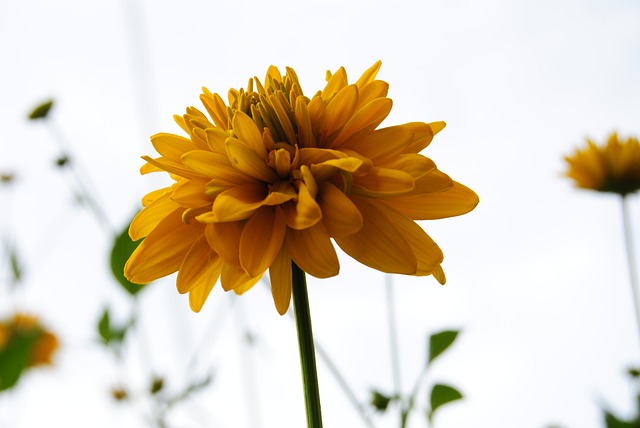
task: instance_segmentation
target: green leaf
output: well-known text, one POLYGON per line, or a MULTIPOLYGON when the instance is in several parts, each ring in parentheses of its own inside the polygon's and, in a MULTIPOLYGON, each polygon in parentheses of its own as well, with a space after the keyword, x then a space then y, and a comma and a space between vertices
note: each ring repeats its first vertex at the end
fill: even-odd
POLYGON ((122 287, 131 295, 135 295, 143 289, 145 285, 135 284, 129 281, 124 275, 124 266, 131 255, 142 241, 132 241, 128 233, 129 224, 115 239, 111 254, 111 267, 113 275, 122 287))
POLYGON ((149 390, 150 394, 154 395, 160 392, 164 387, 164 378, 162 377, 154 376, 151 383, 149 390))
POLYGON ((109 309, 105 309, 98 323, 97 330, 98 328, 98 333, 103 343, 108 346, 112 346, 114 351, 119 352, 119 348, 124 340, 128 329, 134 325, 135 320, 133 319, 120 327, 120 326, 115 325, 111 322, 109 309))
POLYGON ((605 411, 605 420, 606 428, 637 428, 639 425, 638 421, 633 421, 629 422, 618 419, 617 417, 610 413, 605 411))
POLYGON ((385 395, 376 390, 372 390, 371 395, 370 403, 378 412, 385 412, 388 406, 393 399, 393 397, 385 395))
POLYGON ((109 344, 112 339, 112 332, 110 322, 110 316, 109 309, 105 309, 99 321, 98 326, 98 332, 104 344, 109 344))
POLYGON ((455 340, 460 331, 453 330, 447 330, 432 335, 430 336, 429 345, 429 355, 427 364, 430 364, 436 358, 446 350, 455 340))
POLYGON ((29 363, 29 355, 32 348, 42 333, 39 331, 34 331, 27 334, 19 334, 11 337, 5 347, 0 350, 0 391, 8 389, 14 386, 18 381, 22 373, 27 367, 29 363))
POLYGON ((40 104, 32 110, 28 117, 31 120, 43 119, 46 118, 49 112, 53 105, 53 100, 51 99, 40 104))
POLYGON ((429 413, 429 420, 431 420, 437 409, 446 404, 459 400, 463 398, 462 394, 457 390, 450 386, 441 384, 437 384, 433 386, 431 393, 430 401, 431 409, 429 413))

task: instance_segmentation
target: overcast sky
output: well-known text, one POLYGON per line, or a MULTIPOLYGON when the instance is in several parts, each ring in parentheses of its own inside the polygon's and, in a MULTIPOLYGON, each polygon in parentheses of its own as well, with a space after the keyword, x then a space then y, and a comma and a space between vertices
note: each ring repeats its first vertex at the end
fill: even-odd
MULTIPOLYGON (((213 368, 217 374, 211 387, 172 415, 172 427, 302 427, 305 419, 295 332, 291 319, 277 315, 267 288, 260 286, 238 299, 216 287, 200 315, 189 312, 187 299, 175 291, 174 276, 151 285, 141 297, 143 345, 133 344, 128 365, 123 372, 95 343, 95 324, 105 304, 124 319, 130 303, 108 274, 110 236, 88 211, 73 205, 73 193, 52 162, 60 150, 54 132, 62 135, 114 229, 121 229, 138 206, 141 195, 167 182, 163 176, 139 176, 140 156, 154 153, 148 137, 155 132, 180 132, 171 117, 192 105, 198 107, 201 86, 224 95, 230 87, 243 87, 251 76, 263 77, 269 64, 294 67, 308 96, 323 87, 325 71, 345 66, 351 80, 379 59, 384 63, 378 77, 389 82, 394 108, 384 124, 444 120, 448 125, 423 153, 455 179, 474 189, 482 200, 475 211, 462 217, 421 223, 443 249, 448 283, 442 288, 431 278, 393 277, 399 331, 403 391, 410 391, 424 361, 428 334, 450 327, 464 330, 455 345, 433 368, 425 385, 446 381, 464 392, 465 400, 439 411, 435 427, 543 428, 552 424, 569 428, 602 427, 600 407, 604 402, 622 415, 632 415, 635 393, 624 373, 630 365, 640 365, 640 354, 623 249, 620 203, 615 197, 575 190, 563 176, 563 158, 589 136, 601 142, 612 131, 640 136, 640 3, 634 0, 352 1, 73 1, 0 2, 0 170, 16 172, 15 186, 0 191, 2 230, 17 243, 26 266, 25 285, 0 303, 1 316, 16 307, 36 312, 61 335, 64 346, 55 369, 31 374, 14 394, 0 397, 0 419, 16 427, 53 426, 84 427, 141 426, 135 409, 111 404, 105 392, 119 379, 129 379, 143 389, 148 370, 166 375, 172 388, 213 368), (57 101, 51 116, 53 128, 25 121, 30 108, 50 96, 57 101), (247 329, 257 338, 249 351, 242 339, 247 329), (197 347, 199 358, 189 371, 186 364, 197 347)), ((327 280, 308 280, 315 334, 364 403, 371 388, 393 391, 385 306, 385 276, 341 256, 341 275, 327 280)), ((323 414, 326 427, 363 425, 324 365, 319 362, 323 414)), ((398 427, 396 409, 374 419, 378 427, 398 427)), ((632 202, 636 244, 640 245, 640 204, 632 202)), ((427 426, 416 412, 411 427, 427 426)))

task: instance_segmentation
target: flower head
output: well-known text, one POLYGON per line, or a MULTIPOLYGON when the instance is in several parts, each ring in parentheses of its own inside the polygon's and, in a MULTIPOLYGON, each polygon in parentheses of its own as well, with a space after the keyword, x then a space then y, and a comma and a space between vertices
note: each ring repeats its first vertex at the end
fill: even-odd
POLYGON ((612 133, 609 137, 606 145, 598 146, 588 138, 586 147, 575 151, 574 155, 565 157, 569 167, 566 175, 574 180, 575 184, 581 188, 624 195, 640 190, 640 142, 635 138, 630 137, 625 140, 620 140, 617 133, 612 133))
POLYGON ((174 181, 171 186, 154 191, 143 197, 143 209, 130 224, 130 237, 135 240, 146 237, 125 266, 125 274, 131 282, 146 283, 177 271, 177 289, 188 294, 192 310, 199 311, 218 278, 224 291, 247 292, 268 269, 277 312, 285 314, 291 298, 291 262, 318 279, 339 274, 338 258, 332 240, 347 254, 367 266, 384 272, 423 276, 433 275, 443 284, 442 251, 414 220, 435 219, 465 214, 478 204, 477 194, 437 169, 433 161, 419 154, 446 124, 415 122, 377 129, 392 109, 392 101, 387 97, 388 83, 375 79, 381 64, 377 62, 354 83, 349 85, 345 68, 327 74, 327 85, 310 98, 304 95, 295 72, 288 67, 284 76, 273 66, 269 68, 263 83, 257 78, 250 79, 246 89, 229 90, 227 105, 220 96, 204 88, 200 98, 209 116, 192 107, 175 119, 188 137, 159 133, 150 138, 160 158, 142 157, 147 161, 140 172, 166 171, 174 181))
POLYGON ((43 365, 50 365, 52 362, 52 358, 59 346, 57 336, 42 326, 37 318, 31 315, 20 313, 16 313, 9 319, 0 322, 0 354, 10 348, 16 346, 19 342, 28 344, 27 360, 25 362, 25 367, 31 367, 43 365))

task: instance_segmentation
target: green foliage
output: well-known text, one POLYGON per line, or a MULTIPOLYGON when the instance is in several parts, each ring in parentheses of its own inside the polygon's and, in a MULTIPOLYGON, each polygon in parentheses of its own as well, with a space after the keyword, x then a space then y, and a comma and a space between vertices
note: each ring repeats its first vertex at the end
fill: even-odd
POLYGON ((640 428, 640 421, 636 420, 637 421, 624 421, 619 419, 609 412, 605 412, 605 422, 606 428, 640 428))
POLYGON ((431 393, 430 400, 431 409, 428 414, 429 421, 431 421, 437 409, 446 404, 459 400, 463 398, 462 394, 457 390, 450 386, 441 384, 437 384, 433 386, 431 393))
POLYGON ((12 276, 12 283, 15 284, 19 283, 22 277, 22 269, 15 248, 9 248, 9 262, 11 270, 12 276))
POLYGON ((376 390, 372 390, 371 395, 370 403, 378 412, 384 413, 387 409, 390 403, 393 399, 393 397, 383 394, 376 390))
POLYGON ((144 285, 136 284, 129 281, 124 275, 124 267, 127 261, 133 252, 143 240, 132 241, 128 233, 128 223, 126 228, 115 238, 111 254, 111 269, 114 276, 118 282, 130 295, 134 296, 144 288, 144 285))
POLYGON ((131 321, 122 326, 116 326, 112 324, 109 309, 105 309, 98 323, 97 330, 98 328, 98 333, 103 343, 107 346, 111 346, 118 350, 123 342, 128 330, 134 323, 131 321))
POLYGON ((64 155, 59 156, 55 161, 56 166, 60 168, 62 168, 66 166, 70 163, 70 159, 69 156, 62 154, 64 155))
POLYGON ((164 378, 160 377, 154 376, 150 385, 149 390, 150 394, 154 395, 160 392, 164 387, 164 378))
POLYGON ((427 364, 433 363, 433 360, 443 353, 446 349, 450 347, 455 340, 459 333, 459 331, 453 330, 447 330, 431 335, 429 341, 429 349, 428 360, 427 364))
POLYGON ((19 334, 12 336, 0 351, 0 391, 12 388, 18 381, 24 370, 28 367, 31 350, 42 333, 36 330, 28 333, 19 334))
POLYGON ((53 105, 54 101, 51 99, 40 104, 32 110, 28 117, 31 120, 35 120, 42 119, 46 118, 53 105))

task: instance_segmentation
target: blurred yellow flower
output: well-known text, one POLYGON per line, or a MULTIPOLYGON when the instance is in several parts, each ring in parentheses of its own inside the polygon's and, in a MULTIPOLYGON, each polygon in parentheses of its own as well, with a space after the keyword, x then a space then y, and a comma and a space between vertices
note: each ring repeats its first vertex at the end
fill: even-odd
POLYGON ((419 154, 444 126, 444 122, 425 123, 417 122, 377 129, 392 109, 392 101, 387 97, 388 83, 375 79, 381 64, 377 62, 354 83, 349 85, 345 68, 327 74, 327 85, 310 98, 304 96, 295 71, 287 67, 285 75, 271 65, 263 83, 256 78, 250 79, 246 89, 229 90, 227 106, 220 96, 204 88, 200 98, 210 118, 196 108, 188 107, 185 115, 173 117, 189 137, 160 133, 150 139, 160 158, 142 157, 147 161, 140 172, 167 171, 175 182, 171 186, 148 193, 142 200, 144 208, 132 221, 129 232, 133 241, 146 237, 125 265, 125 274, 130 281, 144 284, 177 271, 177 290, 188 294, 192 310, 199 311, 218 278, 224 291, 234 290, 240 294, 250 289, 268 268, 277 312, 285 314, 291 299, 291 261, 307 273, 321 279, 339 274, 338 258, 331 239, 347 254, 367 266, 385 272, 421 276, 432 275, 443 284, 446 279, 440 265, 444 257, 438 245, 413 221, 457 216, 471 211, 479 202, 475 193, 437 169, 433 161, 419 154))
POLYGON ((52 358, 59 346, 58 338, 54 334, 43 327, 35 316, 21 313, 16 313, 9 319, 0 322, 0 353, 15 342, 25 340, 32 341, 27 356, 25 367, 31 367, 43 365, 50 365, 52 362, 52 358))
POLYGON ((630 137, 625 140, 620 140, 617 134, 613 133, 609 137, 606 145, 598 146, 588 138, 586 147, 576 150, 573 155, 564 157, 569 167, 566 175, 572 179, 578 187, 603 192, 608 192, 623 195, 635 192, 640 189, 640 142, 635 138, 630 137))

